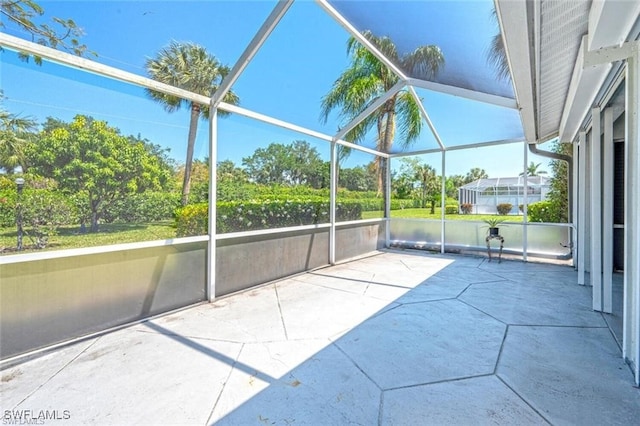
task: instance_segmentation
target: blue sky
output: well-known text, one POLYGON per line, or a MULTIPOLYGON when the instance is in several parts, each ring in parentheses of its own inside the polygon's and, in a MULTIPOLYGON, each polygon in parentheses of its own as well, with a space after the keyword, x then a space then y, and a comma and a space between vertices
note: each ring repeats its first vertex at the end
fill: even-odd
MULTIPOLYGON (((86 31, 82 41, 98 54, 97 61, 143 75, 145 60, 171 41, 192 41, 203 45, 223 63, 233 65, 273 7, 274 1, 176 2, 150 1, 105 2, 101 1, 41 1, 47 17, 56 16, 74 19, 86 31)), ((240 96, 243 107, 328 134, 334 134, 340 125, 333 116, 325 125, 319 121, 320 100, 347 65, 346 44, 348 33, 314 3, 305 1, 295 3, 232 89, 240 96)), ((170 149, 171 156, 183 163, 188 126, 188 109, 171 114, 166 113, 160 105, 150 100, 140 88, 49 63, 39 66, 19 61, 14 53, 6 50, 0 54, 2 86, 5 96, 4 107, 10 111, 43 120, 49 115, 69 121, 75 114, 87 114, 107 121, 125 134, 137 134, 170 149)), ((421 90, 419 94, 446 145, 509 138, 521 134, 517 112, 484 105, 462 99, 421 90)), ((241 117, 233 116, 219 120, 219 160, 230 159, 237 163, 257 149, 273 142, 288 143, 297 139, 308 140, 328 160, 329 148, 325 142, 241 117)), ((484 168, 493 176, 517 175, 522 169, 522 144, 453 153, 447 155, 447 174, 464 174, 472 167, 484 168)), ((465 23, 466 32, 491 31, 489 16, 492 0, 456 2, 455 12, 465 23)), ((469 59, 466 75, 475 75, 486 86, 488 72, 477 65, 485 53, 476 39, 472 47, 475 59, 469 59)), ((456 64, 465 53, 448 47, 450 54, 443 48, 448 67, 441 78, 461 78, 456 64)), ((195 156, 201 158, 207 155, 207 123, 201 121, 195 156)), ((414 148, 431 148, 436 143, 425 124, 423 134, 414 148)), ((446 24, 439 19, 430 19, 429 31, 442 37, 446 24)), ((368 9, 370 22, 378 22, 376 14, 388 14, 378 3, 371 3, 368 9)), ((350 166, 371 160, 372 156, 365 154, 354 155, 344 164, 350 166)), ((440 155, 429 155, 425 160, 440 168, 440 155)), ((358 5, 354 3, 338 4, 346 13, 358 5)), ((397 45, 412 49, 411 40, 399 40, 397 45)), ((397 32, 393 17, 389 17, 390 33, 397 32)), ((496 85, 495 92, 505 92, 505 83, 496 85)), ((415 34, 421 32, 411 18, 406 25, 413 25, 415 34)), ((26 37, 9 29, 10 34, 26 37)))

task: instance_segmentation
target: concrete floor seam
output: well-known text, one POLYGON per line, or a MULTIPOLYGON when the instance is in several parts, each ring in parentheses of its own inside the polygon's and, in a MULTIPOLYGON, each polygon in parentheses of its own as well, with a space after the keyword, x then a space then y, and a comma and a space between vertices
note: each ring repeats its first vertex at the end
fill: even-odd
POLYGON ((135 330, 136 333, 141 333, 171 337, 182 337, 187 339, 200 340, 212 342, 231 343, 238 344, 242 344, 246 342, 240 340, 235 340, 223 339, 207 337, 191 335, 180 333, 167 331, 147 330, 135 330))
POLYGON ((495 373, 483 373, 481 374, 449 378, 445 379, 432 381, 400 386, 381 389, 382 393, 406 389, 410 389, 425 386, 429 386, 436 385, 444 383, 449 383, 472 379, 486 377, 490 377, 495 375, 495 373))
POLYGON ((288 340, 288 334, 286 324, 284 319, 284 315, 282 310, 278 289, 278 285, 274 285, 274 289, 276 297, 278 308, 279 314, 283 329, 284 335, 286 340, 288 340))
POLYGON ((509 324, 480 309, 469 303, 463 300, 458 297, 455 300, 463 304, 468 306, 477 311, 497 321, 506 326, 510 325, 509 324))
POLYGON ((511 386, 496 372, 495 377, 499 380, 514 394, 521 400, 537 414, 549 425, 553 425, 543 414, 526 399, 511 386))
POLYGON ((370 382, 374 384, 378 390, 382 392, 383 390, 381 386, 366 372, 365 372, 363 368, 342 349, 339 345, 337 341, 332 341, 331 345, 335 347, 344 357, 356 367, 356 369, 360 371, 370 382))
POLYGON ((19 402, 12 408, 15 409, 22 404, 28 399, 42 388, 70 365, 78 359, 82 355, 85 353, 100 340, 102 336, 95 339, 95 341, 90 343, 87 347, 82 350, 75 356, 71 360, 66 363, 46 380, 34 390, 28 394, 19 402))
POLYGON ((507 324, 504 332, 503 337, 496 361, 493 372, 493 374, 497 374, 497 371, 502 355, 505 345, 507 335, 510 328, 510 324, 507 324))
POLYGON ((382 426, 383 422, 384 398, 384 391, 381 391, 380 394, 379 402, 378 415, 378 426, 382 426))
POLYGON ((211 420, 214 414, 216 408, 225 390, 227 384, 239 360, 243 350, 246 344, 242 343, 234 362, 230 367, 228 374, 215 400, 205 423, 207 425, 212 424, 211 420))

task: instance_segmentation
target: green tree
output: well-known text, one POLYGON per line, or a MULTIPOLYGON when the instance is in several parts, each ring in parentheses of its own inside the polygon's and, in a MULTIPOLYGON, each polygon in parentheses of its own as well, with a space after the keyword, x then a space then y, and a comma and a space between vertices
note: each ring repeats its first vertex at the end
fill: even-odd
MULTIPOLYGON (((205 48, 193 43, 181 43, 173 41, 165 48, 160 50, 154 59, 148 59, 146 63, 146 69, 152 79, 195 93, 206 96, 212 96, 231 69, 220 63, 216 57, 208 53, 205 48)), ((187 142, 187 148, 184 178, 182 188, 182 205, 188 204, 191 185, 191 175, 193 159, 193 154, 199 118, 207 119, 209 114, 209 107, 177 97, 147 89, 148 95, 154 100, 162 104, 167 112, 174 112, 186 103, 190 109, 190 121, 187 142)), ((233 91, 229 91, 222 100, 231 104, 239 104, 239 98, 233 91)), ((219 111, 220 116, 226 115, 225 111, 219 111)))
POLYGON ((21 117, 0 109, 0 168, 9 174, 13 173, 15 168, 20 166, 23 172, 27 172, 27 163, 25 155, 25 151, 32 138, 37 126, 36 120, 30 117, 21 117))
POLYGON ((161 167, 160 160, 149 152, 145 144, 140 142, 132 143, 130 139, 120 134, 119 130, 108 126, 106 122, 78 114, 74 120, 59 127, 52 127, 56 120, 48 120, 46 129, 42 131, 36 143, 30 146, 28 157, 32 165, 31 171, 41 176, 54 179, 62 190, 83 204, 83 209, 89 216, 92 233, 97 231, 100 218, 109 205, 132 194, 161 189, 170 181, 171 176, 169 172, 161 167))
POLYGON ((259 148, 251 156, 243 158, 242 162, 248 176, 253 182, 266 185, 275 184, 291 186, 296 185, 306 185, 316 188, 326 187, 325 172, 326 167, 317 150, 307 142, 298 140, 288 145, 272 143, 266 148, 259 148))
POLYGON ((218 182, 248 183, 248 179, 246 171, 240 167, 237 167, 233 161, 229 160, 225 160, 217 163, 217 176, 218 182))
MULTIPOLYGON (((543 174, 547 174, 547 172, 543 170, 538 170, 542 163, 538 163, 536 164, 535 162, 531 161, 527 168, 527 173, 526 171, 527 176, 539 176, 543 174)), ((524 176, 525 172, 523 172, 518 175, 520 176, 524 176)))
MULTIPOLYGON (((552 172, 552 176, 550 180, 550 190, 547 196, 547 201, 551 203, 552 214, 556 219, 557 222, 566 223, 569 221, 569 210, 568 171, 568 167, 566 161, 556 160, 552 160, 550 164, 552 172)), ((552 148, 552 152, 572 156, 573 152, 572 144, 566 143, 555 142, 552 148)))
POLYGON ((451 175, 446 178, 445 188, 447 197, 458 199, 458 189, 466 183, 464 175, 451 175))
POLYGON ((413 188, 412 192, 415 198, 419 200, 421 208, 425 208, 429 203, 432 215, 435 210, 435 204, 440 195, 440 180, 436 173, 435 167, 422 162, 417 158, 402 158, 401 163, 399 181, 400 184, 413 188))
POLYGON ((341 168, 339 175, 339 187, 341 187, 353 191, 375 191, 377 186, 377 179, 374 168, 363 165, 362 165, 351 168, 341 168))
MULTIPOLYGON (((83 30, 71 19, 65 19, 53 17, 51 23, 39 23, 35 22, 46 12, 37 2, 30 0, 0 0, 0 15, 6 19, 0 19, 0 29, 6 31, 14 28, 29 34, 33 42, 46 46, 63 50, 81 56, 87 53, 97 56, 95 52, 89 51, 86 45, 81 43, 80 39, 84 34, 83 30)), ((21 52, 20 57, 24 60, 28 60, 30 56, 21 52)), ((41 64, 42 60, 37 56, 33 58, 37 64, 41 64)))
MULTIPOLYGON (((347 42, 347 53, 350 57, 351 62, 349 66, 334 83, 329 93, 323 97, 321 104, 321 120, 326 123, 332 111, 338 110, 341 118, 345 124, 351 121, 377 99, 392 88, 400 79, 373 54, 352 37, 347 42)), ((396 135, 396 128, 399 127, 400 139, 403 146, 408 146, 417 140, 422 128, 422 120, 419 107, 412 95, 406 90, 401 90, 384 103, 377 111, 370 115, 345 136, 346 140, 358 143, 362 143, 369 130, 375 128, 377 133, 377 150, 390 154, 396 135)), ((421 46, 407 54, 400 54, 390 37, 378 37, 366 30, 363 35, 388 58, 413 75, 427 79, 434 78, 444 63, 444 57, 439 47, 432 45, 421 46)), ((376 161, 378 181, 378 191, 386 199, 384 182, 386 178, 386 159, 378 157, 376 161)))

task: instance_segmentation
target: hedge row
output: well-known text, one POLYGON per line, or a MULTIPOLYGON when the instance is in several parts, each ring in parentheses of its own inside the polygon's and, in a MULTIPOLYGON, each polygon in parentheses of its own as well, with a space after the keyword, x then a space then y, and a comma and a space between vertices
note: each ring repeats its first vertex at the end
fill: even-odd
POLYGON ((106 207, 102 220, 106 223, 140 223, 153 222, 171 219, 175 211, 180 205, 181 195, 176 192, 146 192, 144 193, 131 195, 121 200, 117 200, 106 207))
MULTIPOLYGON (((311 199, 295 199, 291 200, 275 200, 232 202, 217 202, 217 233, 224 233, 315 224, 329 222, 329 202, 325 200, 311 199)), ((198 203, 179 208, 176 212, 177 237, 199 235, 205 235, 208 231, 208 203, 198 203)), ((338 221, 359 220, 362 216, 362 208, 360 203, 356 202, 337 202, 336 217, 338 221)))
POLYGON ((563 219, 561 216, 561 208, 556 207, 552 201, 540 201, 532 203, 527 206, 527 211, 530 222, 558 223, 562 223, 563 219))

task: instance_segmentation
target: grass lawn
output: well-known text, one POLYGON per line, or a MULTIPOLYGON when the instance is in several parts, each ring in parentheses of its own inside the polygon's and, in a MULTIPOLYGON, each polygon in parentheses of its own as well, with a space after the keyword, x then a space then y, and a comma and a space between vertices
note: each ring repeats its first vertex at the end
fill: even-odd
MULTIPOLYGON (((430 208, 414 208, 408 209, 391 210, 391 217, 402 218, 411 218, 428 219, 441 220, 441 209, 436 207, 434 215, 430 213, 430 208)), ((467 215, 459 214, 455 214, 451 215, 446 215, 445 220, 481 221, 487 218, 494 218, 498 215, 481 215, 471 214, 467 215)), ((363 219, 381 218, 383 215, 382 211, 371 211, 362 213, 363 219)), ((509 222, 522 222, 524 217, 520 215, 516 216, 510 215, 508 216, 499 216, 509 222)))
MULTIPOLYGON (((58 235, 50 237, 49 243, 44 250, 53 250, 77 248, 135 242, 166 239, 175 237, 176 231, 172 221, 141 224, 101 224, 99 232, 81 234, 78 226, 70 227, 62 227, 58 229, 58 235)), ((13 228, 0 228, 0 254, 15 254, 15 249, 17 242, 17 230, 13 228)), ((23 238, 24 252, 43 251, 29 248, 34 244, 26 234, 23 238)))
MULTIPOLYGON (((166 239, 175 237, 176 231, 171 220, 165 222, 130 224, 100 224, 100 231, 96 233, 80 233, 79 226, 61 227, 58 231, 58 235, 51 237, 46 248, 42 250, 33 249, 33 243, 27 235, 23 236, 24 252, 28 252, 77 248, 166 239)), ((440 208, 435 208, 435 214, 430 214, 430 209, 412 208, 412 209, 391 210, 392 217, 399 218, 440 219, 440 208)), ((15 254, 17 234, 15 227, 11 228, 0 228, 0 255, 15 254)), ((495 217, 495 215, 456 215, 446 215, 447 220, 481 221, 486 218, 495 217)), ((383 216, 383 211, 363 212, 363 219, 379 218, 383 216)), ((523 216, 501 216, 511 222, 522 222, 523 216)))

